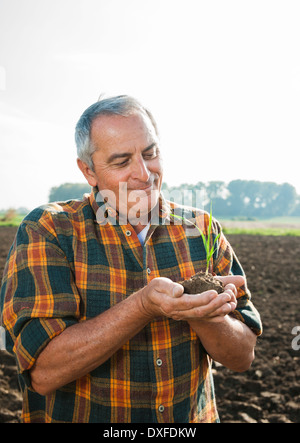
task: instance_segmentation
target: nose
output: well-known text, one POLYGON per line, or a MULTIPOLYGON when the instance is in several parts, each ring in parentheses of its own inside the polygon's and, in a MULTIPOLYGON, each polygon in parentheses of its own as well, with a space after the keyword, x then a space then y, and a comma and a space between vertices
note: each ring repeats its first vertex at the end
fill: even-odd
POLYGON ((138 180, 142 182, 148 182, 150 178, 150 171, 149 171, 145 162, 143 158, 141 157, 134 162, 132 173, 132 178, 138 180))

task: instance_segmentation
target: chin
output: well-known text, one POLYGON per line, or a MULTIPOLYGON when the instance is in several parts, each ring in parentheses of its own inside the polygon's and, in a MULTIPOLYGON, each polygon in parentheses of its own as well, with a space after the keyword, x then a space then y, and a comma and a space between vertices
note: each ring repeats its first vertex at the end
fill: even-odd
POLYGON ((128 221, 133 225, 141 224, 143 225, 147 225, 151 216, 151 212, 157 205, 159 197, 159 190, 152 191, 151 194, 143 197, 144 198, 139 198, 137 202, 133 204, 128 203, 128 221))

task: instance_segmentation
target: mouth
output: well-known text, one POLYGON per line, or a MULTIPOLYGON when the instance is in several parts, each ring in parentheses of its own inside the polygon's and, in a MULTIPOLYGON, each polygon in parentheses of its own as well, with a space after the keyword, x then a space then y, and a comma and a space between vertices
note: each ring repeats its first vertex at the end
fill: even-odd
POLYGON ((129 187, 128 191, 131 192, 140 192, 142 191, 147 193, 152 191, 156 189, 155 182, 155 180, 154 180, 149 183, 139 185, 141 186, 135 187, 130 189, 129 187))
POLYGON ((150 186, 140 187, 134 191, 145 191, 143 192, 151 191, 153 188, 153 182, 152 184, 148 185, 150 186))

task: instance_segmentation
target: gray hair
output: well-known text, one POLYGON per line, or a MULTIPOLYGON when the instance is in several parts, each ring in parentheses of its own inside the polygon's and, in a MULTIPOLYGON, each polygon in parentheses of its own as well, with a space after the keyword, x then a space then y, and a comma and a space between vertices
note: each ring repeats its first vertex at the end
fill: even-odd
POLYGON ((159 137, 157 125, 150 111, 143 106, 138 100, 130 96, 124 95, 117 96, 103 99, 101 99, 86 109, 80 118, 76 126, 75 133, 75 140, 77 148, 77 152, 78 158, 84 162, 93 170, 94 168, 92 156, 96 149, 92 142, 90 135, 93 121, 98 117, 102 115, 119 115, 127 117, 135 113, 140 113, 148 116, 158 136, 159 137))

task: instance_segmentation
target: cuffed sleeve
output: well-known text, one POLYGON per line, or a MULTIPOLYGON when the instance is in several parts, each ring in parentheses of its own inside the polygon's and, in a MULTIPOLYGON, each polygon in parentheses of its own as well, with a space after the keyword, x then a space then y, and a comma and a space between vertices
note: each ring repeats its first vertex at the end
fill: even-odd
MULTIPOLYGON (((216 257, 214 263, 214 272, 218 275, 224 276, 229 275, 240 275, 244 277, 246 281, 245 285, 238 289, 237 302, 237 308, 231 315, 246 324, 257 336, 261 335, 263 329, 260 315, 251 300, 251 294, 248 288, 245 273, 237 257, 230 244, 224 235, 222 231, 220 231, 221 233, 218 245, 216 257)), ((218 229, 221 230, 220 226, 218 229)))

